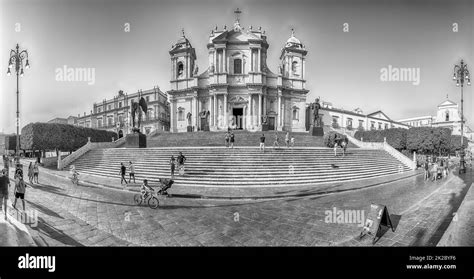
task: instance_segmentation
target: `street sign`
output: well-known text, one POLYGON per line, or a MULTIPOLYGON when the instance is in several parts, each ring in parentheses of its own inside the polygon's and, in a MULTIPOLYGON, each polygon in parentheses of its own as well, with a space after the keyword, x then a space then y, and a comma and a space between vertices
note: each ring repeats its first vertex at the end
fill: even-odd
POLYGON ((367 216, 363 230, 360 235, 360 239, 367 234, 373 236, 373 244, 375 244, 377 237, 381 237, 380 233, 381 231, 381 225, 388 227, 395 231, 393 226, 386 206, 378 204, 371 204, 369 213, 367 216))

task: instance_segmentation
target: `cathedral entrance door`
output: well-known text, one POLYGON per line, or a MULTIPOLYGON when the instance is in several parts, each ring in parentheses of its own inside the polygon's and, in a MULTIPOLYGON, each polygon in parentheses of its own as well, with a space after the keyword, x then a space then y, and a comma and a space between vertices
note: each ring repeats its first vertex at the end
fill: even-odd
POLYGON ((233 113, 232 126, 233 126, 237 129, 243 129, 243 108, 233 108, 233 113))
POLYGON ((275 130, 275 117, 268 117, 268 129, 271 130, 275 130))

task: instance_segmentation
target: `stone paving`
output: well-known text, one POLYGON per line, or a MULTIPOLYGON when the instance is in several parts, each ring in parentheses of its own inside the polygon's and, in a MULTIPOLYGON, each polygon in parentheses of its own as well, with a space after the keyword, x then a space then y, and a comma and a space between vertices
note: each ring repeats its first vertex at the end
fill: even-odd
POLYGON ((408 177, 400 180, 360 190, 322 195, 264 200, 223 200, 176 198, 164 198, 160 200, 160 207, 155 210, 148 207, 134 205, 132 192, 83 185, 73 186, 69 180, 50 174, 43 167, 40 172, 40 184, 27 189, 27 206, 37 207, 44 224, 39 226, 37 238, 43 238, 46 245, 100 245, 175 246, 326 246, 339 245, 344 246, 373 245, 368 237, 361 240, 357 238, 361 230, 360 222, 346 223, 328 223, 326 218, 333 209, 342 210, 357 210, 368 212, 371 203, 385 204, 397 225, 395 232, 387 231, 375 246, 417 246, 436 245, 472 182, 472 171, 462 178, 452 174, 448 179, 435 182, 424 182, 421 176, 408 177), (55 236, 54 230, 58 230, 55 236))

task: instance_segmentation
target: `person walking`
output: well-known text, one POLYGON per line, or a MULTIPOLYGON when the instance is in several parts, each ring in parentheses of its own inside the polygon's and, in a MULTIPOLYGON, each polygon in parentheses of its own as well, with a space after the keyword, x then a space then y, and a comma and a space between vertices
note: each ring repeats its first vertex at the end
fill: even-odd
POLYGON ((129 183, 131 183, 131 179, 133 176, 134 183, 136 183, 135 180, 135 168, 134 164, 130 161, 129 162, 129 167, 130 171, 129 176, 129 183))
POLYGON ((437 181, 438 179, 438 164, 436 161, 433 165, 433 181, 437 181))
POLYGON ((179 156, 177 157, 178 169, 180 175, 184 175, 184 162, 186 161, 186 157, 181 153, 183 152, 179 152, 179 156))
POLYGON ((273 144, 273 148, 274 150, 276 146, 277 147, 279 148, 279 142, 278 133, 275 133, 275 138, 273 144))
POLYGON ((230 139, 229 132, 228 130, 225 134, 225 143, 227 149, 229 146, 229 141, 230 139))
POLYGON ((429 179, 429 165, 428 158, 424 163, 424 171, 425 169, 424 175, 424 179, 425 181, 429 179))
POLYGON ((2 205, 3 203, 3 208, 5 221, 7 221, 7 208, 8 196, 8 192, 10 185, 10 181, 8 175, 7 168, 3 168, 1 172, 0 173, 0 210, 2 210, 2 205))
POLYGON ((233 149, 234 146, 235 136, 233 132, 230 132, 230 147, 233 149))
POLYGON ((25 210, 25 203, 24 198, 25 196, 26 184, 23 179, 23 177, 22 175, 18 175, 15 179, 15 199, 13 204, 13 208, 17 209, 16 206, 17 199, 19 198, 22 200, 23 210, 24 212, 25 210))
POLYGON ((174 156, 172 155, 170 159, 171 176, 172 181, 174 178, 175 166, 176 162, 174 156))
POLYGON ((293 148, 295 144, 295 138, 293 137, 291 137, 291 147, 293 148))
POLYGON ((33 182, 33 178, 34 174, 33 173, 33 164, 31 161, 28 168, 28 174, 29 182, 31 183, 33 182))
POLYGON ((265 137, 263 133, 262 136, 260 138, 260 150, 264 152, 265 150, 265 137))
POLYGON ((285 143, 287 148, 291 147, 290 146, 290 136, 289 132, 287 132, 285 138, 285 143))
POLYGON ((35 162, 33 168, 33 176, 34 180, 33 178, 34 183, 35 183, 39 184, 39 180, 38 182, 39 176, 39 163, 37 162, 35 162))
POLYGON ((121 183, 122 185, 124 181, 126 185, 128 184, 125 177, 126 173, 126 168, 124 164, 122 163, 121 162, 121 167, 120 171, 121 177, 121 183))

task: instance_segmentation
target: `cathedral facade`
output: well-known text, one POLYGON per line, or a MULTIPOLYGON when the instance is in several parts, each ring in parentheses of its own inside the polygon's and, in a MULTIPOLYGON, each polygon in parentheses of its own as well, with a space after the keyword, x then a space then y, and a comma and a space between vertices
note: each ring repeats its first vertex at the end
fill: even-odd
POLYGON ((171 88, 168 94, 170 105, 170 132, 201 131, 215 131, 231 129, 242 129, 252 131, 280 130, 306 132, 305 123, 306 96, 309 92, 305 87, 305 62, 307 51, 301 41, 296 38, 293 32, 281 50, 279 66, 276 74, 267 67, 266 60, 269 47, 264 30, 251 28, 244 29, 237 18, 232 28, 215 29, 211 31, 207 45, 208 53, 205 71, 199 72, 195 50, 183 32, 182 37, 174 44, 169 52, 171 59, 171 88))

